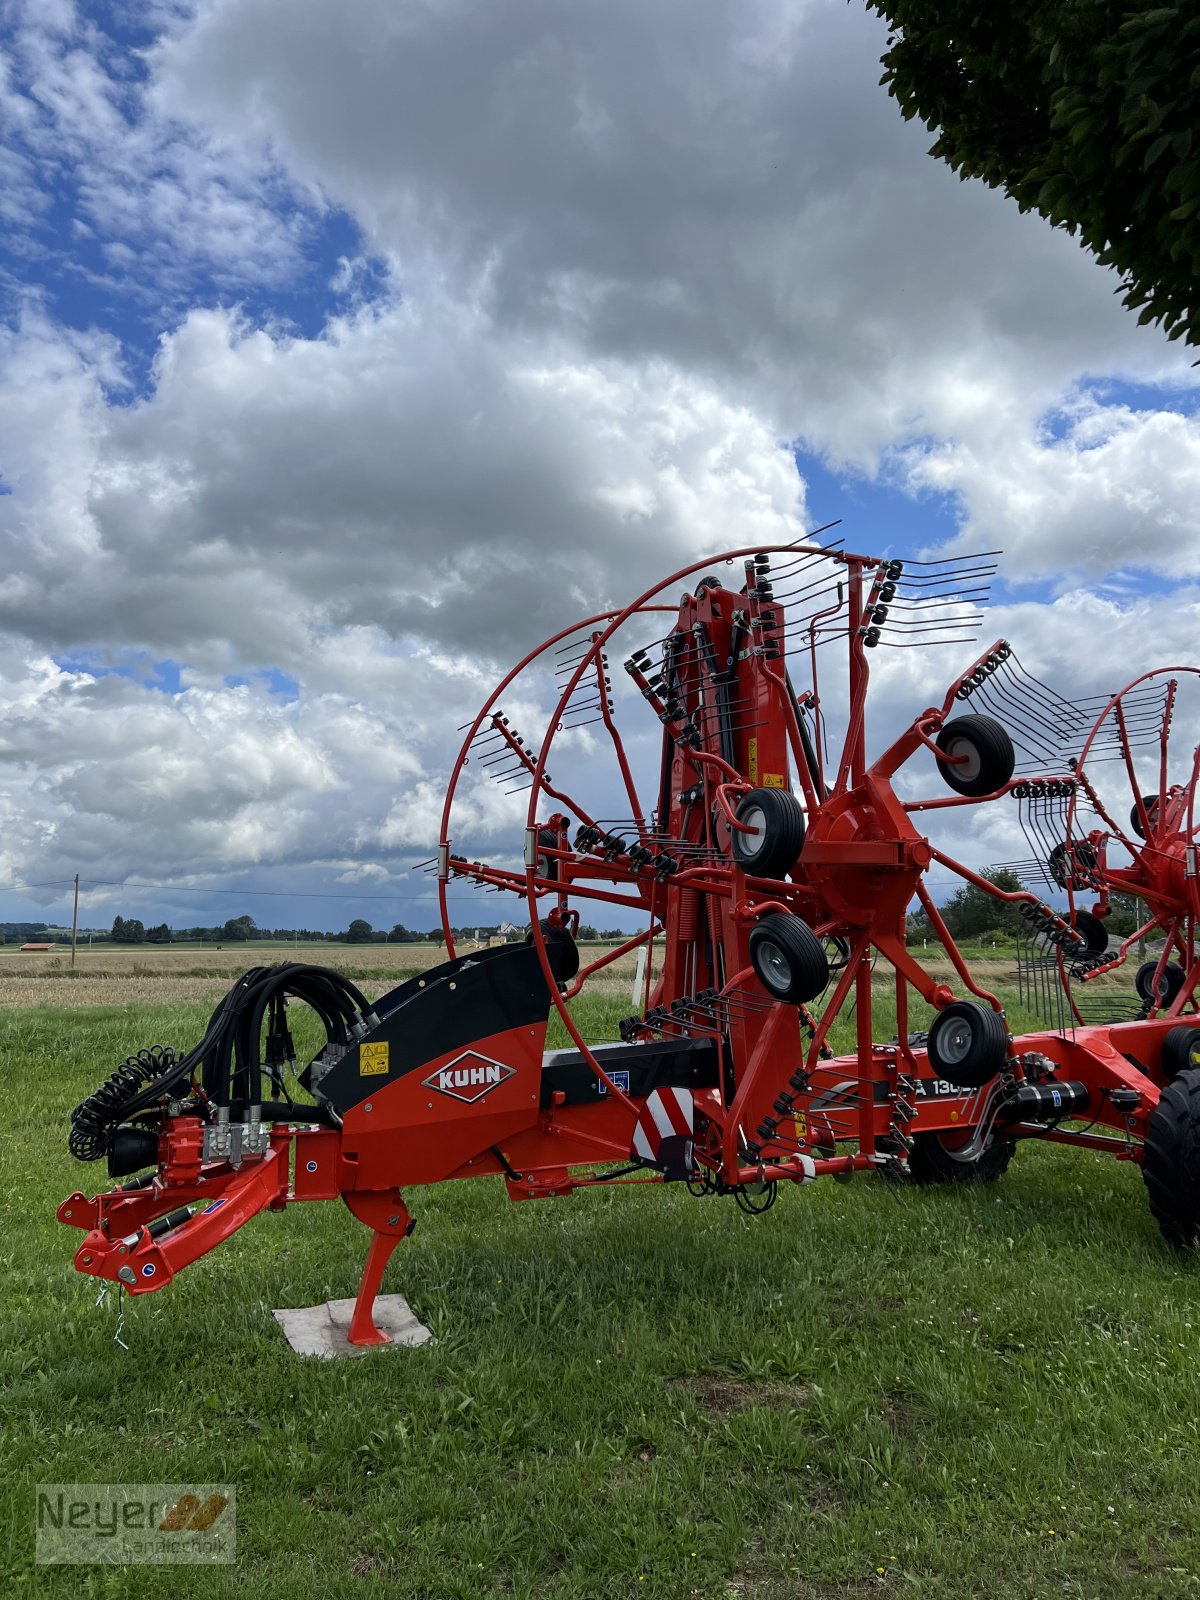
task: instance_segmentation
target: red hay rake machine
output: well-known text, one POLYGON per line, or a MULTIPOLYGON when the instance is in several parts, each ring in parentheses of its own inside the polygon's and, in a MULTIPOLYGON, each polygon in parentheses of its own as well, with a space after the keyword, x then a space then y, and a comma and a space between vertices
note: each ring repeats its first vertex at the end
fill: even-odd
POLYGON ((156 1291, 261 1210, 340 1196, 373 1235, 349 1333, 354 1344, 382 1343, 371 1309, 392 1249, 414 1227, 402 1191, 452 1178, 499 1175, 515 1201, 567 1195, 585 1186, 672 1181, 763 1213, 784 1185, 875 1170, 897 1181, 929 1183, 997 1178, 1023 1138, 1080 1146, 1142 1164, 1153 1215, 1176 1246, 1200 1236, 1200 1048, 1196 792, 1200 750, 1176 760, 1170 739, 1200 674, 1188 667, 1146 675, 1109 700, 1071 703, 1027 672, 1004 639, 986 649, 888 745, 868 746, 867 706, 876 651, 976 641, 994 568, 986 557, 922 562, 869 558, 817 543, 735 551, 688 566, 630 603, 562 631, 508 672, 468 728, 447 789, 435 872, 449 959, 372 1001, 334 970, 294 964, 247 971, 214 1013, 204 1038, 184 1055, 158 1046, 131 1058, 72 1114, 71 1151, 126 1181, 91 1200, 77 1191, 59 1209, 60 1220, 83 1231, 75 1267, 138 1292, 156 1291), (929 888, 931 870, 1020 909, 1020 998, 1045 1027, 1014 1038, 1000 999, 973 975, 929 888), (921 831, 975 806, 1008 806, 1033 855, 1009 866, 1024 887, 1002 890, 921 831), (448 896, 467 886, 525 901, 530 927, 524 943, 456 952, 448 896), (586 1038, 579 1004, 637 956, 637 1006, 605 1044, 586 1038), (526 794, 523 857, 469 860, 454 841, 526 794), (325 1047, 298 1073, 287 1003, 310 1005, 325 1028, 325 1047), (577 943, 582 909, 642 930, 593 956, 577 943), (1142 907, 1137 929, 1114 945, 1107 928, 1116 896, 1142 907), (906 941, 906 913, 918 905, 932 933, 933 949, 906 941), (835 1056, 830 1028, 852 1014, 856 1047, 835 1056), (546 1051, 548 1021, 556 1014, 572 1044, 546 1051), (1133 972, 1133 951, 1149 939, 1156 952, 1133 972))

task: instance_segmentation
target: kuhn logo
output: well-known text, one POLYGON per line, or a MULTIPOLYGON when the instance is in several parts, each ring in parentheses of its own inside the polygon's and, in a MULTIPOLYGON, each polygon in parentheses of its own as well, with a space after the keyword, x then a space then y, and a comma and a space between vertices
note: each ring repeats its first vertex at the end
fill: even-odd
POLYGON ((477 1102, 500 1084, 515 1075, 515 1069, 474 1052, 466 1052, 444 1067, 440 1068, 423 1081, 423 1085, 469 1104, 477 1102))

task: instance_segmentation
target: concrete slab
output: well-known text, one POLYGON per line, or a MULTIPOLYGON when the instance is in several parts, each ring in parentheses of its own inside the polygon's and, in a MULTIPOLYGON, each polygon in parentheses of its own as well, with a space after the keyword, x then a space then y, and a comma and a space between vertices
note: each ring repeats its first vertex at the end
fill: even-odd
MULTIPOLYGON (((367 1349, 388 1349, 388 1345, 367 1347, 349 1344, 348 1334, 354 1303, 354 1299, 339 1299, 308 1308, 277 1309, 273 1313, 293 1350, 301 1356, 312 1356, 328 1359, 365 1354, 367 1349)), ((374 1304, 373 1315, 376 1326, 389 1337, 392 1346, 415 1347, 422 1345, 431 1338, 430 1330, 418 1321, 403 1296, 396 1294, 378 1295, 374 1304)))

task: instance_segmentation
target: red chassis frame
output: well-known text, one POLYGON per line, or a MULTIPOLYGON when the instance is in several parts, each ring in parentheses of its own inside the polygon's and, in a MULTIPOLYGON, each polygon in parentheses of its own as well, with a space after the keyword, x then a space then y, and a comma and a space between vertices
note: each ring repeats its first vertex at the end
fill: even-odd
MULTIPOLYGON (((340 1127, 275 1124, 261 1153, 206 1162, 202 1117, 168 1112, 160 1118, 157 1170, 91 1201, 77 1191, 59 1209, 60 1221, 85 1230, 76 1268, 139 1293, 155 1291, 261 1210, 339 1196, 374 1233, 351 1324, 352 1343, 385 1343, 370 1314, 391 1251, 413 1226, 401 1189, 456 1178, 500 1174, 513 1200, 560 1196, 597 1183, 663 1181, 663 1171, 578 1171, 627 1160, 655 1078, 638 1093, 627 1070, 581 1036, 569 1002, 621 953, 662 942, 661 970, 640 1018, 629 1019, 623 1063, 651 1060, 666 1040, 706 1049, 714 1071, 692 1080, 694 1172, 710 1190, 741 1192, 878 1166, 901 1172, 914 1138, 934 1135, 951 1151, 1000 1135, 1082 1145, 1136 1161, 1163 1084, 1161 1040, 1193 1002, 1196 973, 1170 1006, 1139 1021, 1010 1039, 1007 1072, 976 1091, 941 1082, 922 1046, 909 1042, 909 989, 938 1012, 957 997, 904 943, 907 906, 919 901, 963 990, 1000 1014, 1000 1001, 974 980, 922 880, 935 862, 990 893, 1037 908, 1045 926, 1068 939, 1072 928, 1027 892, 1004 894, 924 838, 911 820, 916 813, 997 800, 1017 786, 1012 779, 987 795, 901 800, 892 780, 921 749, 933 749, 944 769, 956 760, 934 742, 956 705, 1008 655, 998 640, 872 764, 865 759, 869 660, 900 564, 797 546, 733 551, 725 562, 744 561, 745 584, 735 592, 711 578, 669 607, 658 596, 714 562, 697 561, 626 607, 594 618, 535 755, 499 712, 499 695, 566 630, 508 674, 468 730, 447 794, 438 867, 449 962, 423 977, 404 1005, 455 1004, 450 992, 485 964, 493 982, 540 980, 543 1002, 519 1020, 425 1052, 418 1066, 353 1086, 341 1106, 340 1127), (456 786, 481 734, 496 741, 529 780, 524 872, 454 856, 450 831, 456 786), (658 816, 643 808, 615 716, 606 648, 629 621, 652 613, 673 618, 662 669, 636 650, 626 671, 664 729, 658 816), (617 833, 552 784, 546 765, 556 737, 582 693, 594 694, 632 815, 617 833), (751 964, 750 933, 761 917, 782 911, 846 953, 819 1014, 769 996, 751 964), (780 877, 753 877, 731 855, 738 801, 756 789, 792 789, 801 791, 808 827, 799 859, 780 877), (449 925, 446 888, 456 877, 525 896, 531 915, 531 949, 456 956, 449 925), (797 695, 786 672, 787 620, 767 578, 772 555, 786 563, 813 557, 838 568, 837 600, 806 619, 812 684, 797 695), (562 932, 578 927, 580 900, 644 914, 648 930, 559 981, 562 932), (842 635, 847 641, 848 709, 842 750, 828 763, 817 678, 817 646, 842 635), (1069 1088, 1091 1119, 1085 1131, 1013 1115, 1011 1090, 1022 1085, 1069 1088), (877 953, 895 970, 896 1042, 873 1040, 872 962, 877 953), (574 1042, 575 1091, 558 1087, 543 1045, 552 1008, 574 1042), (475 1098, 436 1088, 468 1056, 499 1070, 475 1098), (828 1029, 853 995, 858 1047, 852 1056, 829 1057, 828 1029)), ((359 1048, 398 1034, 400 1010, 385 1014, 359 1048)))

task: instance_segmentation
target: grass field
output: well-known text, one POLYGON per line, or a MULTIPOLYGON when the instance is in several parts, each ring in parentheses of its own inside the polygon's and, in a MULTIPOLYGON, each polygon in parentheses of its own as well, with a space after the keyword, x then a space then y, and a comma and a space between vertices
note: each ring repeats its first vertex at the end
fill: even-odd
MULTIPOLYGON (((1160 1246, 1136 1167, 1050 1147, 1023 1147, 1002 1183, 976 1192, 898 1191, 873 1179, 788 1193, 760 1220, 673 1187, 614 1190, 513 1207, 492 1179, 411 1193, 418 1231, 396 1254, 385 1285, 404 1291, 436 1343, 335 1364, 298 1361, 283 1341, 269 1310, 353 1292, 368 1236, 338 1203, 262 1216, 161 1294, 126 1303, 125 1351, 113 1342, 115 1307, 70 1268, 77 1237, 54 1222, 55 1205, 74 1187, 103 1187, 102 1171, 73 1163, 64 1146, 69 1109, 138 1044, 193 1041, 239 957, 228 971, 196 972, 194 951, 69 976, 0 970, 0 1009, 3 1257, 0 1593, 7 1595, 269 1597, 694 1597, 801 1600, 894 1593, 934 1597, 1179 1596, 1200 1593, 1200 1417, 1196 1403, 1200 1275, 1160 1246), (232 1568, 52 1568, 33 1565, 33 1486, 40 1481, 233 1481, 238 1489, 238 1563, 232 1568), (106 984, 105 1005, 67 1003, 83 984, 106 984)), ((629 1009, 627 981, 614 976, 588 1024, 629 1009)))
POLYGON ((0 946, 0 1006, 46 1004, 84 1006, 139 1003, 144 1001, 217 999, 247 967, 293 960, 328 965, 382 991, 400 977, 436 964, 445 958, 444 948, 430 943, 385 945, 243 942, 221 946, 157 947, 152 945, 79 947, 74 968, 68 950, 24 954, 16 945, 0 946))

